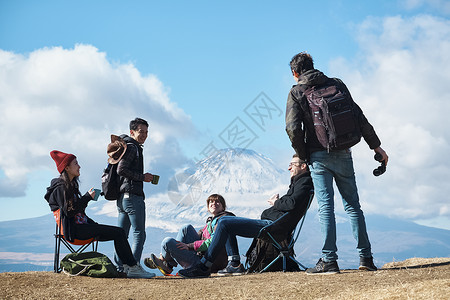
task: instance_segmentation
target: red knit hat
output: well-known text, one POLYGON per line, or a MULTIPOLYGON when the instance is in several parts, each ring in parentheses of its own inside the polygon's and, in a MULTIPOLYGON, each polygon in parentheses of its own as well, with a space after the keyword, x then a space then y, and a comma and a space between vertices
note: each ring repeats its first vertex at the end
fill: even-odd
POLYGON ((77 157, 72 154, 68 154, 57 150, 54 150, 50 152, 50 155, 55 162, 57 167, 58 172, 61 173, 64 171, 65 167, 69 165, 72 161, 72 160, 76 158, 77 157))

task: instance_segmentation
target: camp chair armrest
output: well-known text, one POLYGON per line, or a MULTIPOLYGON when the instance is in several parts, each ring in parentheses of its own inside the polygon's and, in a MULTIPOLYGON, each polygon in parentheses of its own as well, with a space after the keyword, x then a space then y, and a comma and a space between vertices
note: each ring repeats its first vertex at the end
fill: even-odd
POLYGON ((282 233, 282 232, 286 233, 286 229, 285 225, 289 223, 291 214, 288 212, 286 212, 279 218, 272 223, 265 226, 261 229, 258 235, 258 238, 265 238, 267 235, 267 233, 275 234, 278 233, 282 233))

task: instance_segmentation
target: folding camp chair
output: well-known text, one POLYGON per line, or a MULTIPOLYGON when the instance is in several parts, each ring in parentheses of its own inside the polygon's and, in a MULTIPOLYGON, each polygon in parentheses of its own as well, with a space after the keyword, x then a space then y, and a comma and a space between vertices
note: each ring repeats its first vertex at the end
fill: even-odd
POLYGON ((307 211, 311 204, 314 194, 314 190, 311 190, 309 198, 303 213, 296 211, 288 212, 272 223, 262 228, 259 233, 257 238, 268 238, 274 247, 279 251, 279 255, 263 269, 259 272, 261 273, 268 270, 275 262, 282 258, 283 262, 283 272, 287 272, 287 264, 288 258, 294 262, 305 271, 306 267, 292 256, 294 246, 302 229, 306 216, 307 211), (287 238, 289 243, 282 245, 282 242, 287 238))
POLYGON ((54 264, 54 272, 57 273, 61 272, 60 263, 59 256, 60 258, 60 253, 61 243, 65 245, 68 250, 72 253, 80 253, 87 249, 88 247, 92 245, 92 250, 97 252, 98 245, 98 241, 94 238, 86 240, 81 240, 75 239, 72 243, 66 240, 63 234, 62 221, 60 217, 60 211, 59 209, 53 212, 55 218, 56 224, 55 241, 54 264), (71 245, 80 246, 76 249, 71 245))

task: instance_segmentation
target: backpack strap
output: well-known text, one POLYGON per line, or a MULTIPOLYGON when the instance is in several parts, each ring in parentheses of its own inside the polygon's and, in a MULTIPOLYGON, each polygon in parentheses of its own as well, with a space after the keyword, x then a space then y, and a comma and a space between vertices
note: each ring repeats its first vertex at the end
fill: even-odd
POLYGON ((83 275, 95 264, 82 264, 76 261, 71 258, 68 258, 68 261, 73 264, 81 267, 81 270, 77 273, 73 273, 73 274, 68 271, 63 267, 62 268, 63 273, 64 273, 70 276, 78 276, 83 275))
POLYGON ((307 91, 307 90, 312 88, 312 86, 309 86, 305 84, 298 84, 297 87, 302 94, 302 96, 300 100, 299 98, 299 102, 302 109, 305 114, 305 117, 309 119, 308 120, 312 121, 312 119, 309 106, 308 101, 305 94, 307 91))

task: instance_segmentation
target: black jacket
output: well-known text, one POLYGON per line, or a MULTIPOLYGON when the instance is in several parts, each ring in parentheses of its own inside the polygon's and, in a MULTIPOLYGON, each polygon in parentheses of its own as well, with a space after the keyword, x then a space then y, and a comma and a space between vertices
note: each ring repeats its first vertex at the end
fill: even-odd
POLYGON ((127 143, 127 148, 125 153, 122 158, 118 164, 117 172, 120 177, 120 193, 129 193, 140 196, 145 196, 143 191, 144 173, 144 169, 143 152, 142 147, 137 141, 130 137, 126 135, 119 136, 127 143))
MULTIPOLYGON (((340 79, 328 77, 318 70, 314 69, 305 72, 300 76, 298 84, 293 86, 289 92, 286 109, 286 131, 291 141, 293 148, 302 160, 307 160, 312 152, 326 150, 319 142, 317 138, 306 97, 305 98, 301 85, 313 86, 318 85, 322 85, 331 80, 345 91, 349 95, 351 95, 344 83, 340 79)), ((364 115, 360 107, 356 104, 356 109, 358 110, 359 122, 361 129, 362 136, 371 149, 379 147, 381 143, 373 128, 364 115)))
POLYGON ((309 171, 302 174, 295 175, 291 180, 291 183, 287 192, 287 193, 276 201, 273 206, 263 211, 261 215, 261 219, 266 219, 274 221, 281 217, 285 213, 291 211, 296 211, 302 215, 306 212, 307 207, 310 196, 310 192, 313 188, 312 178, 309 171))
MULTIPOLYGON (((67 203, 65 198, 64 183, 62 178, 59 177, 52 179, 50 186, 47 189, 46 193, 44 197, 47 201, 50 207, 53 212, 60 209, 60 214, 61 222, 63 230, 63 234, 66 239, 71 242, 75 239, 76 225, 74 220, 74 216, 78 213, 85 213, 85 209, 92 198, 88 192, 80 198, 76 194, 74 201, 74 210, 70 211, 67 210, 67 203)), ((88 223, 95 224, 97 223, 88 217, 88 223)))

